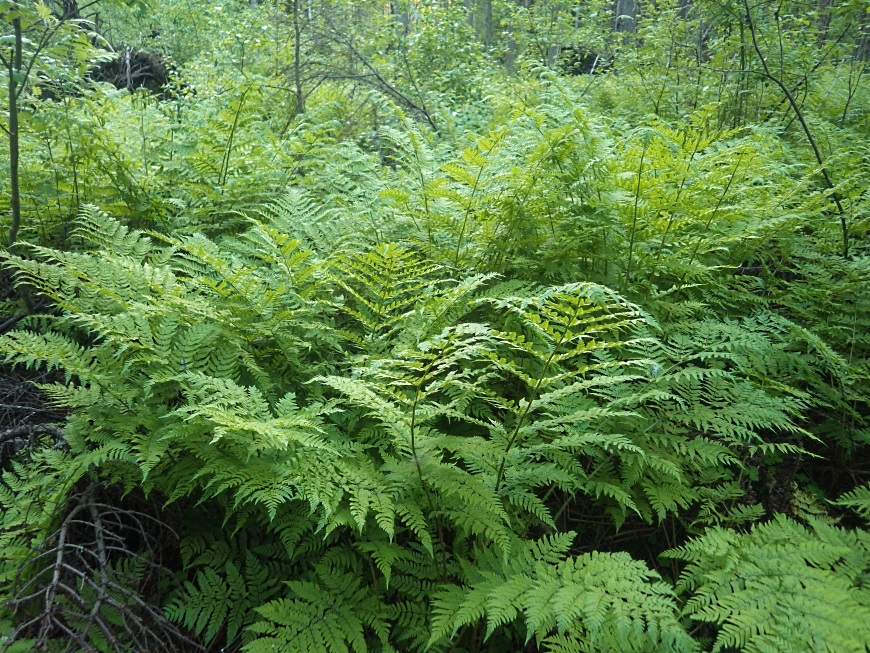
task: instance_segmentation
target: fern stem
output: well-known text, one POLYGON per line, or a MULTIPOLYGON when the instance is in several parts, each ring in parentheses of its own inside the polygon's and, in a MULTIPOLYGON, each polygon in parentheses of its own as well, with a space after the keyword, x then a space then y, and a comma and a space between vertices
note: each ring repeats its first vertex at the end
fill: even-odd
POLYGON ((410 433, 410 444, 412 456, 414 460, 421 486, 426 494, 430 506, 434 512, 434 505, 424 480, 422 469, 416 449, 416 438, 415 434, 416 424, 416 415, 417 407, 421 397, 422 383, 425 382, 426 375, 425 373, 419 384, 416 388, 416 392, 411 412, 410 433))
MULTIPOLYGON (((681 181, 673 200, 673 205, 676 206, 681 197, 691 170, 693 161, 699 149, 702 139, 701 133, 699 133, 692 152, 687 163, 686 173, 681 181)), ((665 230, 662 236, 656 258, 656 264, 660 263, 667 237, 675 221, 674 213, 671 213, 665 230)), ((655 273, 655 266, 651 266, 650 277, 655 273)))
POLYGON ((463 239, 468 220, 470 216, 481 177, 489 160, 489 156, 501 140, 502 135, 495 139, 486 151, 483 164, 479 167, 471 193, 461 227, 457 243, 457 246, 454 258, 454 267, 458 267, 459 258, 463 239))
POLYGON ((740 152, 734 167, 724 190, 705 225, 704 231, 699 235, 692 252, 688 265, 690 267, 693 263, 697 254, 700 245, 704 237, 709 230, 712 223, 727 195, 739 169, 744 153, 740 152))
POLYGON ((633 251, 637 225, 637 218, 641 184, 645 155, 649 144, 645 141, 640 160, 637 176, 637 181, 634 202, 632 224, 630 233, 630 237, 627 266, 622 289, 625 290, 630 280, 633 260, 633 251))
POLYGON ((755 26, 748 0, 743 0, 746 20, 754 49, 763 68, 763 73, 758 73, 772 82, 782 91, 795 114, 810 145, 817 162, 824 181, 836 206, 842 233, 842 258, 849 258, 849 233, 846 215, 839 192, 833 182, 811 130, 800 107, 791 91, 782 80, 781 75, 778 77, 772 74, 769 68, 767 60, 758 43, 755 26))
POLYGON ((238 106, 235 114, 226 146, 224 155, 219 173, 218 183, 221 188, 221 193, 223 193, 223 187, 226 182, 232 149, 235 135, 242 109, 244 108, 246 97, 253 85, 249 84, 240 98, 238 106))
POLYGON ((496 493, 499 491, 504 474, 508 453, 512 448, 518 437, 520 430, 528 415, 547 374, 558 349, 564 341, 567 335, 571 325, 576 318, 580 310, 580 302, 576 301, 574 309, 574 312, 570 319, 566 321, 565 326, 558 340, 554 344, 553 348, 548 357, 531 393, 528 398, 528 402, 517 421, 506 447, 498 468, 496 478, 494 489, 496 493))
POLYGON ((80 192, 78 162, 78 157, 74 143, 74 139, 71 131, 70 102, 69 97, 64 97, 65 130, 67 138, 67 144, 69 152, 69 159, 72 176, 73 187, 75 202, 74 212, 77 213, 81 210, 82 201, 80 192))
POLYGON ((419 179, 420 191, 422 197, 426 220, 427 236, 430 244, 434 244, 432 229, 431 210, 430 212, 429 199, 426 190, 426 181, 424 173, 424 169, 420 154, 420 144, 414 131, 409 129, 408 137, 416 166, 414 171, 419 179))
MULTIPOLYGON (((722 194, 719 198, 705 225, 704 230, 698 237, 696 241, 686 269, 683 274, 678 284, 674 298, 674 302, 678 301, 691 267, 695 259, 701 243, 702 242, 727 195, 738 171, 744 152, 740 152, 730 177, 722 194)), ((670 310, 664 319, 667 320, 670 316, 670 310)))
POLYGON ((19 160, 20 156, 18 99, 23 87, 23 81, 19 89, 19 79, 22 69, 22 47, 23 39, 22 20, 20 16, 13 14, 12 23, 14 34, 14 48, 9 60, 3 59, 3 63, 8 73, 8 128, 4 128, 9 140, 9 156, 10 192, 9 190, 11 219, 6 246, 11 250, 15 244, 21 221, 21 198, 19 180, 19 160))
MULTIPOLYGON (((435 356, 428 363, 418 384, 416 384, 415 396, 411 411, 410 432, 410 444, 412 456, 418 473, 418 477, 431 511, 435 513, 435 505, 428 487, 425 482, 419 457, 416 448, 416 418, 417 410, 422 394, 422 387, 439 357, 435 356)), ((442 580, 447 578, 447 565, 446 552, 443 529, 440 523, 436 519, 436 528, 438 536, 442 565, 442 580)), ((452 342, 449 337, 442 351, 452 342)))

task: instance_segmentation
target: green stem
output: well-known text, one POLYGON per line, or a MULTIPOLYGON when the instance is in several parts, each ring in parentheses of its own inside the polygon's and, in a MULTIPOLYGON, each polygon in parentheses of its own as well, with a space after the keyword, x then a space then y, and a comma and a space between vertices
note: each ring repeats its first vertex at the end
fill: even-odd
POLYGON ((633 214, 626 271, 623 283, 623 291, 627 288, 631 275, 633 259, 633 251, 637 225, 637 220, 640 192, 645 155, 647 150, 648 145, 645 141, 641 156, 637 176, 637 180, 635 197, 634 201, 633 214))
POLYGON ((468 203, 458 238, 457 246, 454 258, 454 267, 458 267, 459 258, 463 239, 467 223, 470 216, 481 177, 489 160, 490 155, 501 139, 501 135, 492 141, 493 142, 486 152, 484 161, 478 170, 468 203))
MULTIPOLYGON (((681 181, 673 200, 672 204, 675 208, 681 197, 691 170, 693 161, 700 147, 702 139, 702 135, 699 131, 694 147, 687 164, 686 172, 681 181)), ((666 228, 662 236, 656 258, 656 264, 660 263, 667 237, 675 220, 673 210, 670 214, 666 228)), ((650 278, 655 271, 655 267, 651 267, 650 278)))
POLYGON ((248 92, 252 89, 250 84, 242 94, 235 114, 226 146, 218 181, 219 186, 221 186, 221 192, 223 192, 223 187, 226 182, 230 160, 231 152, 238 123, 248 92))
POLYGON ((9 77, 8 81, 9 111, 9 124, 8 133, 10 152, 9 156, 11 224, 8 235, 8 248, 12 248, 16 241, 21 221, 21 207, 19 169, 19 158, 20 154, 19 133, 18 99, 20 94, 18 87, 22 64, 22 48, 23 38, 21 17, 15 17, 12 21, 14 33, 14 51, 7 66, 9 77))
MULTIPOLYGON (((698 237, 695 243, 687 268, 684 272, 678 283, 674 298, 674 302, 678 301, 683 287, 687 278, 700 246, 712 223, 727 195, 733 182, 740 165, 744 153, 740 152, 727 184, 724 190, 706 223, 704 230, 698 237)), ((670 315, 670 309, 664 320, 667 321, 670 315)))
MULTIPOLYGON (((411 411, 411 419, 409 427, 410 433, 410 447, 418 475, 419 481, 425 495, 431 511, 435 513, 435 505, 429 489, 425 482, 419 457, 417 453, 416 442, 417 411, 422 395, 422 388, 439 357, 435 356, 429 362, 415 388, 415 396, 411 411)), ((442 564, 442 579, 446 580, 448 571, 447 569, 446 546, 444 539, 443 529, 440 523, 436 519, 436 525, 442 564)), ((450 345, 451 341, 449 338, 443 347, 442 352, 450 345)))
POLYGON ((565 326, 559 338, 555 343, 529 396, 527 404, 520 415, 507 444, 498 468, 494 489, 497 494, 499 490, 503 479, 507 457, 518 437, 520 430, 529 414, 532 406, 543 383, 558 349, 565 340, 572 324, 580 311, 580 302, 577 300, 571 320, 566 320, 565 326))

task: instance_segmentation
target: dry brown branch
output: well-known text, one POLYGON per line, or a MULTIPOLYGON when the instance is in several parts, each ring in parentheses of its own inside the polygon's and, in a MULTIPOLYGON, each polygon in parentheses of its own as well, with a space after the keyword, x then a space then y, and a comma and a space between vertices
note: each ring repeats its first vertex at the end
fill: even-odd
MULTIPOLYGON (((160 552, 170 542, 177 542, 179 536, 156 515, 126 507, 123 500, 115 504, 110 501, 109 490, 93 480, 88 486, 70 496, 60 524, 20 567, 12 588, 9 606, 18 624, 0 651, 8 649, 14 642, 26 639, 38 650, 49 647, 70 653, 102 650, 163 652, 202 651, 202 647, 163 616, 161 597, 154 592, 163 576, 170 573, 159 561, 160 552)), ((19 427, 8 431, 18 431, 31 427, 19 427)), ((32 427, 45 430, 44 426, 32 427)))

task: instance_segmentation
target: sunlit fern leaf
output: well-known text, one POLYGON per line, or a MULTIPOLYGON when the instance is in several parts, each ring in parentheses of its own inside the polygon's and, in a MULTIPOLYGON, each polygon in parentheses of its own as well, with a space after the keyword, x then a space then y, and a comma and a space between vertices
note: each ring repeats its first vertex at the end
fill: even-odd
POLYGON ((345 244, 351 242, 358 243, 360 225, 358 220, 337 208, 329 208, 322 202, 316 200, 306 191, 294 188, 289 190, 268 207, 263 219, 272 229, 304 242, 306 246, 328 257, 343 250, 345 244))
POLYGON ((74 232, 86 245, 103 252, 109 252, 115 255, 141 261, 153 250, 153 246, 149 238, 139 231, 131 231, 125 226, 94 206, 86 205, 81 210, 77 218, 74 232))
POLYGON ((854 488, 854 489, 842 495, 835 503, 835 505, 846 507, 854 511, 866 521, 870 523, 870 483, 854 488))

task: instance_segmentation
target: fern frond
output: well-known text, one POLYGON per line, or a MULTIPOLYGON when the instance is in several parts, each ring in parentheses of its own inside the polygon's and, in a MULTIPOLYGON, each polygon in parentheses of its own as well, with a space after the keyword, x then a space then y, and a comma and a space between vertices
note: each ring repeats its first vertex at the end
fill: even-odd
POLYGON ((338 258, 333 264, 334 269, 333 278, 335 283, 347 293, 347 300, 340 309, 357 323, 360 333, 350 329, 345 332, 351 339, 367 346, 372 338, 382 338, 393 332, 408 312, 437 287, 432 275, 439 267, 421 259, 412 252, 396 244, 384 244, 363 255, 354 255, 338 258))
POLYGON ((270 602, 256 609, 263 619, 248 629, 258 637, 244 647, 245 652, 258 653, 279 649, 291 653, 366 653, 370 650, 367 641, 371 637, 383 643, 387 642, 390 632, 386 611, 376 595, 363 586, 357 574, 336 572, 330 573, 325 565, 320 564, 316 581, 292 581, 287 583, 289 597, 270 602))
POLYGON ((870 563, 870 540, 864 531, 848 532, 809 518, 809 529, 781 515, 768 523, 756 526, 747 534, 716 528, 665 555, 688 562, 680 578, 678 591, 692 591, 684 612, 696 620, 719 625, 714 652, 736 647, 750 652, 819 650, 831 652, 864 651, 870 636, 870 595, 862 579, 870 563))
POLYGON ((470 586, 444 588, 435 598, 431 643, 455 634, 461 627, 475 623, 485 617, 487 621, 487 636, 522 616, 527 626, 527 640, 535 637, 539 645, 551 645, 558 651, 559 641, 583 641, 583 650, 659 651, 695 651, 695 644, 679 623, 673 591, 657 575, 625 554, 594 553, 559 561, 552 558, 561 556, 570 541, 563 538, 536 545, 520 554, 520 559, 498 570, 469 569, 470 586))
POLYGON ((850 508, 866 521, 870 522, 870 483, 857 487, 841 496, 834 504, 840 506, 850 508))

